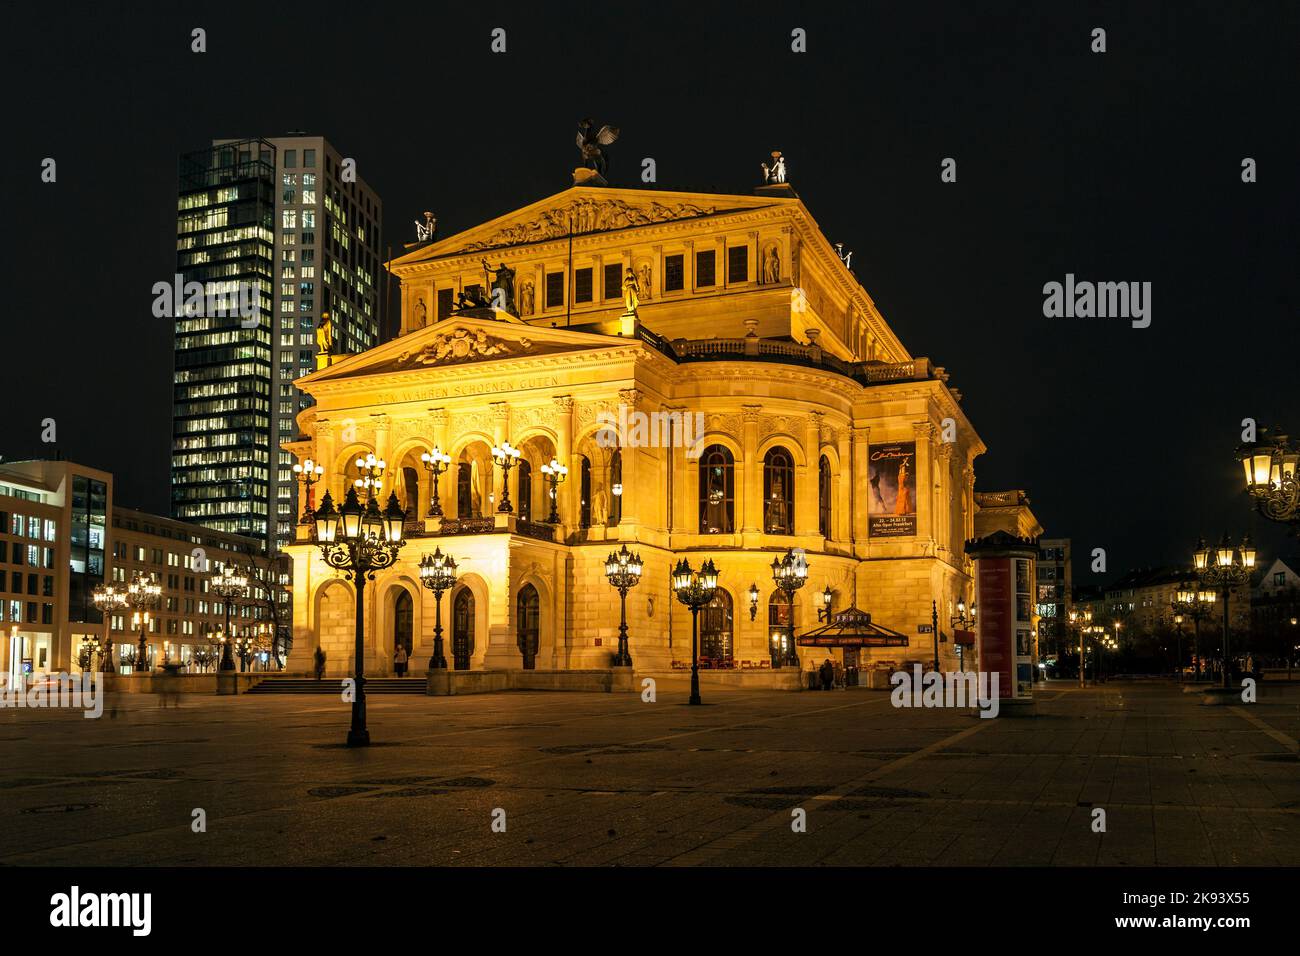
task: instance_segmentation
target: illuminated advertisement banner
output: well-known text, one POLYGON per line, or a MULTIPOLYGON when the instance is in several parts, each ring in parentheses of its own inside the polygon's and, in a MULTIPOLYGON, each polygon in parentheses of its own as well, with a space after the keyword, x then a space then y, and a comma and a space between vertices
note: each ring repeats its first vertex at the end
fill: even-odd
POLYGON ((868 531, 871 537, 892 537, 915 536, 917 528, 916 461, 916 446, 914 441, 869 445, 868 465, 869 483, 868 531))

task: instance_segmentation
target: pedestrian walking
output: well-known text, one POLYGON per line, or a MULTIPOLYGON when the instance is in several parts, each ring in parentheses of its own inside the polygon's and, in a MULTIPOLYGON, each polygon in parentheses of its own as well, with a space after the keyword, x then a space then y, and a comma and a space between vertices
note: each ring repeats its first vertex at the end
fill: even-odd
POLYGON ((326 655, 323 649, 319 645, 314 654, 315 676, 315 680, 322 680, 325 669, 326 655))
POLYGON ((821 689, 828 691, 832 689, 834 674, 834 668, 830 658, 826 658, 819 671, 821 683, 821 689))

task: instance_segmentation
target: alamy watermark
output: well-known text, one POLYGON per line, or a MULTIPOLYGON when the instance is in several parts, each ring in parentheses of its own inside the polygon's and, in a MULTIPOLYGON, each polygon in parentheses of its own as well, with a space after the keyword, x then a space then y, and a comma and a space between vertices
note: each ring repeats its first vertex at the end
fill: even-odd
POLYGON ((645 412, 630 409, 623 403, 616 414, 603 410, 597 413, 596 419, 599 427, 595 435, 596 443, 603 448, 672 447, 685 447, 687 458, 699 458, 702 453, 705 424, 703 412, 645 412))
POLYGON ((206 317, 223 318, 239 316, 243 328, 256 328, 260 323, 257 306, 257 289, 248 281, 236 281, 203 283, 196 281, 183 282, 181 274, 175 274, 172 283, 161 281, 154 284, 152 291, 154 295, 153 314, 159 318, 206 317))
POLYGON ((941 672, 933 670, 922 673, 922 665, 914 664, 911 673, 900 670, 891 675, 890 680, 894 688, 891 694, 891 704, 897 708, 979 708, 981 718, 995 718, 999 712, 999 672, 941 672))
POLYGON ((103 712, 103 675, 97 672, 84 672, 75 675, 62 672, 15 678, 0 672, 0 708, 30 708, 34 709, 67 708, 85 710, 83 716, 88 719, 100 718, 103 712))
POLYGON ((1108 282, 1076 281, 1073 273, 1067 273, 1064 283, 1049 281, 1043 285, 1043 315, 1049 318, 1128 318, 1133 328, 1147 328, 1151 323, 1151 307, 1152 285, 1151 281, 1137 282, 1108 282))

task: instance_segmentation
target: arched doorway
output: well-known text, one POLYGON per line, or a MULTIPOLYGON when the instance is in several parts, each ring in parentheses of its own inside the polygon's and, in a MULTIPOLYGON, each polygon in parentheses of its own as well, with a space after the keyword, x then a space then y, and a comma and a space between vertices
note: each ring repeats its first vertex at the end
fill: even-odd
POLYGON ((719 589, 712 600, 702 608, 699 621, 700 631, 700 657, 702 662, 707 661, 707 667, 732 667, 734 659, 732 600, 728 592, 719 589))
POLYGON ((475 603, 473 594, 468 587, 462 587, 456 594, 453 601, 452 630, 453 670, 468 670, 474 650, 474 635, 475 603))
POLYGON ((394 654, 399 646, 404 648, 409 663, 413 647, 413 601, 408 591, 401 589, 394 604, 393 623, 393 648, 394 654))
POLYGON ((539 645, 540 631, 540 604, 538 592, 532 584, 526 584, 518 591, 516 613, 517 645, 523 658, 523 668, 528 670, 535 669, 536 657, 539 645))

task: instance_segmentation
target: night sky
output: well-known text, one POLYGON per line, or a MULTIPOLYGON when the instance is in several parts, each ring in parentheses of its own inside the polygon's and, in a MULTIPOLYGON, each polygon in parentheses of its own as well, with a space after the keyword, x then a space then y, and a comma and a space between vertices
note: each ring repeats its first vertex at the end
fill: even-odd
POLYGON ((226 3, 152 13, 127 3, 7 9, 4 61, 9 119, 3 159, 8 276, 0 453, 10 459, 53 454, 40 440, 41 419, 55 417, 63 456, 116 472, 118 503, 168 513, 171 323, 151 316, 152 284, 173 276, 177 155, 220 137, 277 136, 296 129, 328 136, 384 200, 385 244, 409 242, 421 210, 435 210, 442 237, 569 187, 578 118, 621 126, 609 177, 614 185, 638 185, 641 157, 656 158, 660 188, 749 193, 770 150, 786 153, 792 183, 830 240, 854 251, 853 270, 908 349, 947 368, 989 453, 976 461, 977 489, 1025 488, 1048 535, 1074 538, 1076 583, 1095 581, 1080 553, 1105 546, 1111 569, 1186 561, 1197 534, 1253 531, 1265 552, 1284 544, 1279 528, 1251 514, 1232 455, 1244 416, 1300 430, 1297 329, 1300 6, 1294 3, 1046 4, 712 4, 658 3, 609 5, 391 4, 302 5, 226 3), (1069 273, 1086 280, 1153 282, 1151 327, 1136 330, 1124 319, 1045 319, 1042 286, 1069 273), (208 53, 190 53, 190 29, 207 29, 208 53), (508 53, 490 53, 490 30, 506 28, 508 53), (40 183, 43 157, 58 160, 58 183, 40 183), (942 158, 957 159, 958 183, 940 183, 942 158), (1108 53, 1090 53, 1092 28, 1106 28, 1108 53), (1258 161, 1258 183, 1241 183, 1242 157, 1258 161), (808 53, 790 52, 792 28, 807 30, 808 53))

